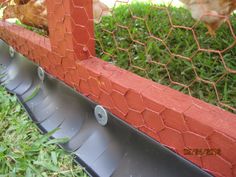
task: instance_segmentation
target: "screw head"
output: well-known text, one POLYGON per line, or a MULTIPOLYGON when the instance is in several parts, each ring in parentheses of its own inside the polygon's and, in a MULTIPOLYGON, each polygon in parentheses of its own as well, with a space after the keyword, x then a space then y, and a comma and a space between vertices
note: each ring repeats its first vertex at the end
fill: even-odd
POLYGON ((108 116, 107 112, 102 106, 98 105, 97 105, 94 110, 94 114, 96 118, 96 119, 100 125, 105 126, 107 125, 108 121, 108 116))
POLYGON ((9 54, 11 58, 14 58, 15 54, 15 49, 13 47, 9 47, 9 54))
POLYGON ((39 79, 42 81, 43 81, 45 77, 45 73, 43 69, 44 68, 38 67, 38 71, 37 69, 39 79))
POLYGON ((87 47, 83 47, 83 52, 88 52, 88 48, 87 47))

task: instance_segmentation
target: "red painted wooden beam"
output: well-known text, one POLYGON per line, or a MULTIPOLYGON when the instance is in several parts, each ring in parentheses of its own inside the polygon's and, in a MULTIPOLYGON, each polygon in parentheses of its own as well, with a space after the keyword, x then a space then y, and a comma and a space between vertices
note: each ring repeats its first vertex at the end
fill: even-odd
POLYGON ((57 0, 53 1, 47 1, 49 14, 48 16, 49 22, 50 39, 38 35, 19 27, 2 22, 0 24, 0 38, 4 40, 15 48, 21 53, 30 59, 44 67, 46 71, 58 78, 81 93, 107 108, 111 112, 131 125, 151 137, 202 168, 218 176, 236 177, 236 115, 167 87, 143 78, 98 59, 95 56, 93 27, 92 22, 92 0, 57 0), (186 149, 220 149, 217 155, 186 155, 186 149))

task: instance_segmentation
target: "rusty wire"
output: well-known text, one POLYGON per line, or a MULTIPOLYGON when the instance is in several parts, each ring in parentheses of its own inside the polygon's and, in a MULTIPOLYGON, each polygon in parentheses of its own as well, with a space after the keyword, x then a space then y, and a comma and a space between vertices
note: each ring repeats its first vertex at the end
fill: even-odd
MULTIPOLYGON (((234 29, 236 24, 234 15, 230 16, 217 32, 216 37, 212 37, 206 34, 207 30, 201 21, 193 19, 189 11, 182 7, 175 7, 172 1, 164 5, 148 3, 141 3, 134 5, 128 0, 116 0, 108 13, 105 7, 105 13, 102 7, 96 7, 96 3, 100 4, 98 0, 93 0, 94 10, 95 31, 96 51, 98 57, 139 75, 178 90, 182 92, 216 105, 232 112, 236 112, 236 37, 234 29)), ((34 28, 34 23, 25 27, 41 34, 46 34, 34 28)), ((202 0, 196 0, 199 4, 202 0)), ((42 17, 37 15, 38 19, 42 17)), ((10 4, 4 3, 5 6, 10 4)), ((5 2, 11 2, 7 0, 5 2)))
POLYGON ((172 2, 166 5, 150 4, 146 6, 149 12, 141 12, 145 5, 141 4, 139 10, 135 9, 129 0, 124 1, 116 0, 112 9, 112 16, 103 18, 96 28, 97 56, 103 59, 142 76, 173 88, 205 101, 216 105, 232 112, 236 112, 236 39, 233 21, 233 15, 229 18, 225 22, 216 33, 216 37, 212 37, 206 34, 207 30, 200 20, 194 20, 189 12, 182 7, 178 11, 178 8, 174 7, 172 2), (126 13, 121 15, 127 17, 122 17, 123 21, 120 21, 117 12, 120 6, 125 6, 128 10, 119 10, 126 13), (183 13, 181 16, 186 18, 186 23, 178 19, 178 12, 183 13), (156 26, 159 30, 152 29, 156 26), (222 43, 217 46, 220 40, 222 43), (132 24, 125 22, 130 22, 135 22, 132 24), (186 42, 185 38, 189 39, 186 42), (158 18, 167 19, 162 20, 158 18))

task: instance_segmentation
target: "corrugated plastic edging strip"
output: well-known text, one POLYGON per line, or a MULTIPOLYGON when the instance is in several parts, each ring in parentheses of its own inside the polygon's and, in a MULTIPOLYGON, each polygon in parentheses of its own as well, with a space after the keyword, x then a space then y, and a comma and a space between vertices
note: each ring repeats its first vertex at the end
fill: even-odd
POLYGON ((96 119, 94 113, 96 103, 67 86, 62 82, 45 73, 43 78, 37 74, 38 69, 36 65, 18 53, 11 55, 9 53, 9 46, 0 40, 0 50, 1 54, 0 59, 0 74, 4 73, 4 77, 0 77, 0 83, 6 87, 8 91, 16 95, 31 118, 43 133, 50 132, 57 128, 56 132, 52 134, 51 138, 68 138, 67 142, 59 145, 63 148, 76 156, 76 161, 80 163, 91 176, 96 176, 107 177, 140 176, 151 177, 155 176, 162 177, 208 177, 212 176, 157 142, 108 112, 108 123, 104 126, 100 125, 96 119), (34 94, 30 99, 27 99, 33 92, 34 94))

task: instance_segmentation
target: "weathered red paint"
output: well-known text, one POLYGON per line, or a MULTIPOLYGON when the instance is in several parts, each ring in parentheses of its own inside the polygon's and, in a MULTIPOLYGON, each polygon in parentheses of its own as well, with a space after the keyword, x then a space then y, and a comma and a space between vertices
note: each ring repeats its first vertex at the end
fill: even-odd
POLYGON ((236 115, 174 90, 162 85, 158 84, 116 67, 110 64, 95 58, 94 38, 92 18, 92 0, 85 0, 81 1, 71 0, 62 0, 52 1, 47 1, 49 14, 48 16, 49 22, 50 39, 43 37, 17 26, 8 24, 4 22, 0 22, 0 38, 7 42, 18 51, 43 67, 49 73, 53 75, 93 100, 107 108, 111 112, 131 125, 156 140, 170 148, 180 155, 206 170, 212 173, 216 176, 236 177, 236 115), (191 156, 184 154, 184 148, 217 148, 221 149, 221 154, 213 156, 191 156))

